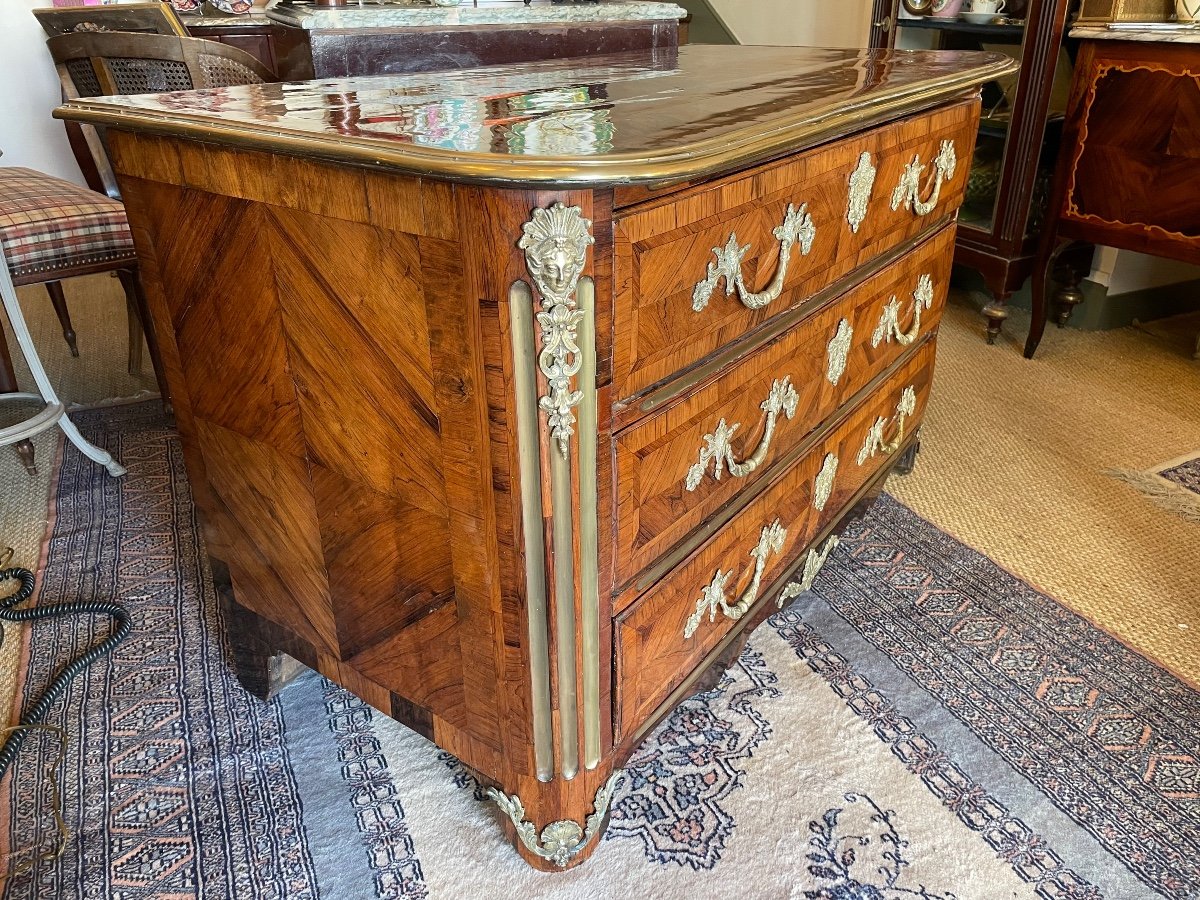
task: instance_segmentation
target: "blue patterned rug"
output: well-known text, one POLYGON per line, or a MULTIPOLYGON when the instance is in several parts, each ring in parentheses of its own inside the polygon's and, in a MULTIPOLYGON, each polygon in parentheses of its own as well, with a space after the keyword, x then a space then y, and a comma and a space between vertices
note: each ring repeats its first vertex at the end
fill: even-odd
MULTIPOLYGON (((71 736, 61 775, 70 841, 61 857, 4 882, 7 898, 240 898, 515 897, 789 897, 840 900, 1047 898, 1200 898, 1200 694, 887 497, 849 531, 812 590, 756 630, 740 660, 714 689, 686 700, 634 755, 619 784, 605 841, 586 866, 556 876, 533 873, 502 840, 497 815, 456 760, 313 673, 268 705, 248 698, 232 677, 178 444, 151 403, 88 412, 76 418, 89 438, 113 451, 132 473, 116 482, 68 448, 60 468, 42 602, 121 596, 133 612, 137 632, 114 655, 77 680, 52 716, 71 736)), ((55 834, 45 776, 56 755, 53 744, 31 738, 3 788, 8 867, 53 844, 55 834)), ((51 621, 32 631, 26 692, 96 636, 90 624, 51 621)))

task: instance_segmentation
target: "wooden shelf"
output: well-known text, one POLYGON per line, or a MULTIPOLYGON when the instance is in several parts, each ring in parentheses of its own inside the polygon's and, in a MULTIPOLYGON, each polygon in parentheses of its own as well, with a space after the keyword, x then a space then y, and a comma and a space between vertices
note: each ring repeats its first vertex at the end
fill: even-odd
POLYGON ((1023 38, 1025 29, 1023 25, 1001 25, 989 24, 979 25, 956 19, 927 17, 913 19, 899 18, 896 24, 901 27, 976 35, 999 42, 1019 43, 1023 38))

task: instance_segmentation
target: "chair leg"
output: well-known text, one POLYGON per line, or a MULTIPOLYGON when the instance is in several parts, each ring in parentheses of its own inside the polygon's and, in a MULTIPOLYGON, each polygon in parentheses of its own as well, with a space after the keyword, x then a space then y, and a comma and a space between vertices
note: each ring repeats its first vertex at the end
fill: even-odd
POLYGON ((136 316, 139 332, 138 344, 140 353, 141 334, 144 333, 164 409, 168 416, 173 414, 170 392, 165 377, 159 349, 152 326, 145 295, 136 271, 132 269, 120 269, 117 273, 125 290, 128 304, 135 315, 131 315, 130 330, 132 344, 133 320, 136 316))
POLYGON ((126 287, 128 348, 127 366, 129 374, 136 375, 140 373, 142 365, 142 346, 144 338, 144 331, 135 297, 131 295, 126 287))
POLYGON ((1031 284, 1032 296, 1032 314, 1030 330, 1025 344, 1024 353, 1025 358, 1032 359, 1043 337, 1049 314, 1050 303, 1048 295, 1050 278, 1060 255, 1070 244, 1069 240, 1048 240, 1044 239, 1035 262, 1031 284))
MULTIPOLYGON (((0 299, 7 314, 18 345, 26 360, 39 395, 47 406, 61 404, 42 365, 28 329, 7 267, 0 255, 0 299)), ((85 440, 65 413, 57 419, 58 426, 62 429, 68 440, 76 446, 84 456, 105 467, 112 477, 120 477, 127 471, 106 451, 85 440)), ((28 468, 33 456, 30 451, 19 451, 28 468)))
POLYGON ((45 283, 45 287, 49 296, 61 326, 63 335, 69 347, 72 356, 77 358, 79 354, 76 334, 72 325, 64 293, 60 281, 50 281, 45 283))
POLYGON ((38 472, 35 459, 35 448, 31 441, 27 440, 23 440, 14 445, 14 448, 29 476, 36 476, 38 472))
MULTIPOLYGON (((18 389, 16 378, 7 344, 2 328, 0 328, 0 394, 16 393, 18 389)), ((34 454, 36 449, 30 440, 23 440, 13 446, 27 472, 31 475, 36 475, 37 471, 34 454)))

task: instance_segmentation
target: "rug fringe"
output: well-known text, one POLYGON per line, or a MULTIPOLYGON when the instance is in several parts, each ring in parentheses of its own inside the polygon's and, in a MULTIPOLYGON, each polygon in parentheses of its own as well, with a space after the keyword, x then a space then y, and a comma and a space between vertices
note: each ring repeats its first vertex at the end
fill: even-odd
POLYGON ((1109 469, 1104 474, 1130 485, 1146 496, 1161 508, 1174 513, 1189 521, 1200 523, 1200 496, 1153 473, 1133 470, 1109 469))

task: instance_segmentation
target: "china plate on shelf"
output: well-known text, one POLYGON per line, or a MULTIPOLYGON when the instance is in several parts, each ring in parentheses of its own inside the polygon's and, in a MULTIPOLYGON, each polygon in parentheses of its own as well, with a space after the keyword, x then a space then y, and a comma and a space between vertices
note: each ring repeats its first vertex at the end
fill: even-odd
POLYGON ((964 12, 959 16, 969 23, 979 25, 989 24, 998 18, 1003 17, 996 13, 986 13, 964 12))
POLYGON ((168 0, 170 6, 177 12, 193 12, 199 9, 204 0, 168 0))
POLYGON ((235 15, 239 15, 247 13, 252 9, 252 0, 209 0, 212 6, 225 13, 235 15))

